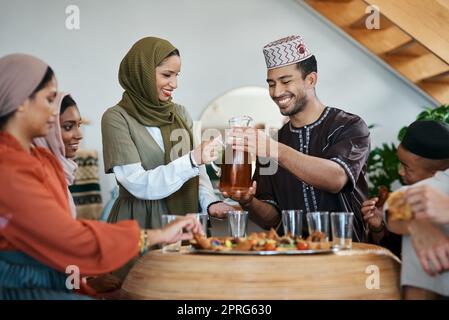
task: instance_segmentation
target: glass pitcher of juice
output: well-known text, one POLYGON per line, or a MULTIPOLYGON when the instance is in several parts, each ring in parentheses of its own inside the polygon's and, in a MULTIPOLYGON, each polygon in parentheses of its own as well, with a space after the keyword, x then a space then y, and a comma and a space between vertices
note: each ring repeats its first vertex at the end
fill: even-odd
MULTIPOLYGON (((248 152, 232 149, 232 145, 226 143, 222 155, 220 168, 215 163, 211 163, 218 176, 220 177, 219 189, 221 192, 225 192, 232 197, 239 191, 242 194, 246 193, 252 184, 251 178, 252 172, 252 165, 251 158, 248 152)), ((253 119, 248 116, 237 116, 239 117, 234 117, 229 120, 229 124, 230 128, 240 128, 245 129, 253 126, 253 119)))

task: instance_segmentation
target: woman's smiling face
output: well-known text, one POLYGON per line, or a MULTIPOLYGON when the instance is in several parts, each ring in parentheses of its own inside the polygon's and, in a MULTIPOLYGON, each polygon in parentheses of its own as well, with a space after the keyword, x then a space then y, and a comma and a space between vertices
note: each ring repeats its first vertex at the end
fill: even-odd
POLYGON ((181 65, 181 61, 179 56, 175 55, 172 55, 162 61, 156 68, 156 85, 158 97, 159 101, 164 102, 168 101, 171 97, 173 92, 177 87, 177 78, 180 71, 181 65))
POLYGON ((69 106, 60 116, 60 122, 62 139, 64 143, 65 147, 65 152, 66 158, 74 158, 79 147, 80 142, 83 137, 81 129, 82 120, 79 112, 76 106, 69 106))

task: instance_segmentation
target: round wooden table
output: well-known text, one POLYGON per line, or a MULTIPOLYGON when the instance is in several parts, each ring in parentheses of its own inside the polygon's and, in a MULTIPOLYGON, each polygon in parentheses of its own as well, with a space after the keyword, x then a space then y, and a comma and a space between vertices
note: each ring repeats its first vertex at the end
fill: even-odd
POLYGON ((128 275, 122 287, 121 299, 209 299, 213 300, 260 299, 400 299, 399 277, 400 273, 400 260, 389 251, 376 245, 354 243, 352 250, 339 251, 335 253, 308 255, 245 256, 239 255, 210 255, 189 253, 188 248, 183 248, 180 253, 163 253, 159 250, 150 252, 138 260, 128 275))

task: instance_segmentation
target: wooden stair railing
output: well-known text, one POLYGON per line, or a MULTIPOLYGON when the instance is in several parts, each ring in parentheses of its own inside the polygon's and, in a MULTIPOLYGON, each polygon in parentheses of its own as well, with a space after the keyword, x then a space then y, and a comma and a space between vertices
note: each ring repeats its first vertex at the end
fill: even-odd
POLYGON ((449 103, 449 0, 310 0, 304 0, 308 5, 359 43, 390 66, 415 86, 417 90, 422 90, 436 102, 444 104, 449 103), (380 13, 379 29, 368 29, 365 24, 371 13, 367 8, 370 4, 378 6, 380 13))

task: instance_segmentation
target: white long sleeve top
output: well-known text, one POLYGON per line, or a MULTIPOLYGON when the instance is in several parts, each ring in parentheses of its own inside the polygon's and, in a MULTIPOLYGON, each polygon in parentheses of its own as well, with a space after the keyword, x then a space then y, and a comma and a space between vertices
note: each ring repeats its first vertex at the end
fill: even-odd
MULTIPOLYGON (((165 165, 158 166, 157 168, 149 170, 145 170, 140 162, 126 165, 114 166, 113 169, 116 178, 125 189, 138 199, 149 200, 159 200, 167 197, 180 189, 185 182, 194 177, 199 175, 199 199, 202 212, 206 212, 209 204, 220 199, 214 194, 212 185, 208 176, 204 165, 197 167, 192 167, 188 153, 187 154, 165 165)), ((145 127, 161 149, 165 152, 162 135, 159 127, 145 127)))

